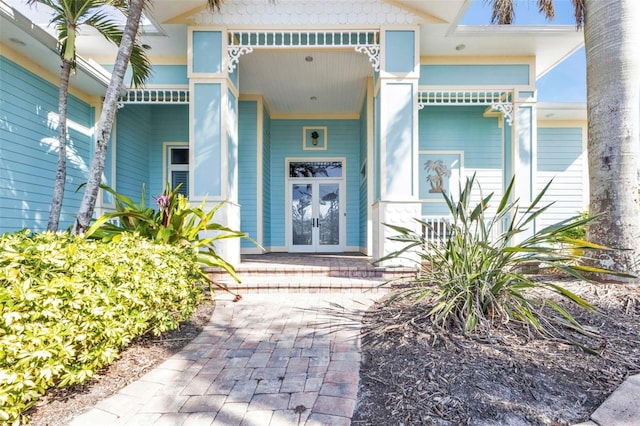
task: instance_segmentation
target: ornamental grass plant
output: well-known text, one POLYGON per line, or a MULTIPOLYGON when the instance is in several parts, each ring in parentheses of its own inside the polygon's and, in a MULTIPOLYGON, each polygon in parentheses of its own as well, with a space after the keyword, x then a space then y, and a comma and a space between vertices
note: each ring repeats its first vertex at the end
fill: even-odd
MULTIPOLYGON (((611 271, 590 267, 585 256, 589 249, 608 250, 607 248, 578 238, 571 238, 572 232, 588 223, 592 218, 577 216, 533 232, 534 221, 547 211, 551 204, 541 205, 541 201, 551 182, 534 198, 529 206, 521 208, 517 200, 513 200, 513 179, 492 214, 487 214, 493 195, 484 196, 473 175, 459 190, 459 198, 444 192, 443 197, 450 215, 445 221, 445 236, 436 241, 428 239, 423 234, 407 228, 389 225, 396 233, 390 240, 402 243, 402 248, 383 258, 380 262, 401 258, 408 258, 419 262, 421 270, 416 282, 399 292, 392 298, 407 297, 414 299, 416 303, 433 303, 428 315, 436 325, 466 333, 488 333, 500 324, 517 323, 546 337, 567 339, 567 330, 593 336, 593 331, 581 325, 558 299, 549 297, 551 292, 566 302, 587 309, 595 309, 589 302, 543 275, 534 276, 526 272, 534 269, 541 272, 550 270, 583 280, 591 273, 615 274, 611 271)), ((438 230, 425 221, 417 220, 419 227, 436 234, 438 230)))

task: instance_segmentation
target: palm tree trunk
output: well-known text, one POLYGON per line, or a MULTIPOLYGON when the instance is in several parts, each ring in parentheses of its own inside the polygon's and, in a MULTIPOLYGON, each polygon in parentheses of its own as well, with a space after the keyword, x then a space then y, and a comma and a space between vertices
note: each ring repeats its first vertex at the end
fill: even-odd
POLYGON ((76 234, 83 234, 88 227, 94 211, 104 170, 106 155, 109 139, 117 108, 117 102, 136 37, 145 0, 130 0, 127 19, 122 38, 118 51, 110 83, 107 90, 99 123, 99 127, 96 137, 96 148, 92 161, 88 180, 84 194, 72 232, 76 234))
POLYGON ((590 215, 604 214, 588 227, 587 239, 614 248, 623 248, 629 250, 601 251, 593 253, 595 265, 621 271, 636 273, 640 272, 640 209, 638 191, 640 94, 640 56, 637 51, 640 44, 640 8, 635 0, 585 0, 585 40, 587 75, 588 147, 590 206, 590 215))
POLYGON ((63 202, 66 180, 66 151, 67 129, 67 101, 69 80, 72 67, 72 60, 63 59, 60 77, 58 105, 58 126, 59 130, 58 157, 58 161, 48 223, 47 230, 52 231, 57 231, 59 223, 63 202))

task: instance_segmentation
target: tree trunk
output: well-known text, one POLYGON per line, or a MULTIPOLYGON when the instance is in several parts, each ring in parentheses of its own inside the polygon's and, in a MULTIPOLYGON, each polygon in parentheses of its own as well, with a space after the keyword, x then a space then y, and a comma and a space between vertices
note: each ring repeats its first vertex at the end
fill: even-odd
POLYGON ((640 271, 640 208, 638 196, 638 186, 640 107, 640 56, 637 51, 640 44, 640 7, 637 0, 586 0, 584 26, 587 72, 588 150, 590 210, 590 215, 603 214, 600 218, 588 226, 587 237, 590 241, 610 247, 628 250, 598 251, 593 253, 595 266, 636 274, 640 271))
POLYGON ((72 60, 63 59, 60 77, 58 104, 58 125, 59 133, 58 160, 54 186, 47 228, 50 231, 57 231, 59 224, 63 202, 66 180, 66 151, 67 129, 67 104, 69 80, 72 67, 72 60))
POLYGON ((117 108, 117 102, 136 37, 145 0, 129 0, 128 14, 126 23, 113 70, 111 80, 106 93, 97 133, 95 151, 92 161, 88 180, 83 197, 72 232, 76 234, 83 234, 88 227, 94 211, 104 170, 106 155, 109 139, 117 108))

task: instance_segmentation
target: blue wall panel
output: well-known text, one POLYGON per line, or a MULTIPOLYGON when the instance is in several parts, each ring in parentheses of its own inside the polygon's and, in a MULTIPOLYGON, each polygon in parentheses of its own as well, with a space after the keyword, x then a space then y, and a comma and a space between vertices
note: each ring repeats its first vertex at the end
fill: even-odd
MULTIPOLYGON (((252 238, 257 239, 257 164, 257 133, 258 105, 256 101, 240 101, 238 104, 239 118, 238 145, 238 156, 239 184, 238 200, 241 207, 241 230, 249 234, 252 238)), ((255 247, 252 243, 243 239, 240 246, 245 247, 255 247)))
POLYGON ((415 66, 415 36, 414 31, 405 31, 391 30, 385 32, 385 69, 387 72, 408 73, 413 71, 415 66))
POLYGON ((286 213, 285 186, 287 173, 285 169, 285 158, 290 157, 304 158, 323 157, 346 157, 346 245, 353 246, 359 246, 359 152, 360 137, 359 133, 360 125, 359 120, 272 120, 271 125, 271 241, 273 246, 286 246, 285 235, 286 213), (302 146, 303 126, 327 126, 328 140, 328 149, 324 151, 303 151, 302 146))
POLYGON ((530 84, 529 75, 529 65, 525 64, 512 64, 510 65, 421 65, 419 84, 422 85, 526 85, 530 84))
MULTIPOLYGON (((146 82, 146 85, 170 85, 175 87, 177 85, 189 85, 187 65, 152 65, 151 70, 151 74, 146 82)), ((125 85, 131 84, 132 73, 130 65, 125 74, 123 81, 125 85)), ((114 64, 101 64, 101 66, 110 72, 113 72, 114 64)))
POLYGON ((152 74, 147 84, 185 85, 189 85, 189 81, 187 75, 187 65, 152 65, 152 74))
POLYGON ((194 73, 222 73, 222 33, 219 31, 193 31, 193 64, 192 69, 194 73))
MULTIPOLYGON (((57 147, 58 133, 57 126, 58 92, 57 87, 4 57, 0 57, 0 232, 12 232, 25 228, 35 231, 45 230, 47 224, 58 156, 57 147)), ((70 95, 68 103, 69 136, 67 150, 67 181, 59 230, 70 226, 77 211, 83 194, 74 190, 88 177, 89 161, 93 136, 94 108, 70 95)))
POLYGON ((221 195, 221 143, 222 139, 221 130, 222 119, 221 110, 221 84, 213 84, 199 83, 194 85, 193 101, 194 115, 194 150, 195 164, 193 164, 194 176, 194 196, 216 197, 221 195))

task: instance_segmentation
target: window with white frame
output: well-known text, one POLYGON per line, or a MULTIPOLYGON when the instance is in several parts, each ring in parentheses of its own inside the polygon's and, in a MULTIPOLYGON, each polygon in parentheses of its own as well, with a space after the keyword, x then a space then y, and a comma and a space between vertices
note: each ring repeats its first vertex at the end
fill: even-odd
POLYGON ((181 184, 178 193, 182 194, 186 197, 188 197, 189 187, 189 152, 188 145, 184 144, 185 145, 171 145, 167 146, 167 176, 172 188, 175 188, 181 184))

